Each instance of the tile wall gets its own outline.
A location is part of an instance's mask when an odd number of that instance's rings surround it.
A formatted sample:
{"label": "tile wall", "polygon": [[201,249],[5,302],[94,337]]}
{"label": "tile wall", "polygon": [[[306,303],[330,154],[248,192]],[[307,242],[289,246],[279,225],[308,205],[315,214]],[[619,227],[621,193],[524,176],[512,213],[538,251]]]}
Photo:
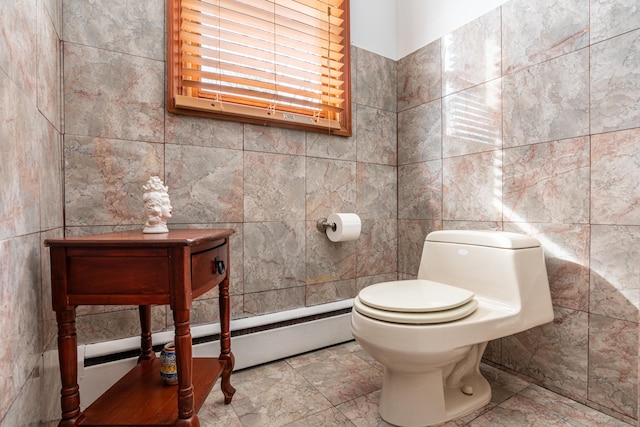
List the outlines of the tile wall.
{"label": "tile wall", "polygon": [[0,9],[0,211],[0,329],[3,335],[0,350],[0,426],[40,425],[42,402],[56,389],[42,373],[42,353],[55,335],[49,292],[48,253],[42,243],[45,238],[63,236],[61,52],[62,0],[18,0],[4,3]]}
{"label": "tile wall", "polygon": [[430,230],[458,228],[501,229],[529,234],[539,239],[545,248],[556,319],[550,324],[491,343],[485,356],[490,361],[529,376],[549,388],[628,420],[638,418],[638,328],[640,300],[640,186],[640,28],[640,8],[635,0],[514,0],[398,60],[398,267],[401,278],[416,275],[422,239]]}

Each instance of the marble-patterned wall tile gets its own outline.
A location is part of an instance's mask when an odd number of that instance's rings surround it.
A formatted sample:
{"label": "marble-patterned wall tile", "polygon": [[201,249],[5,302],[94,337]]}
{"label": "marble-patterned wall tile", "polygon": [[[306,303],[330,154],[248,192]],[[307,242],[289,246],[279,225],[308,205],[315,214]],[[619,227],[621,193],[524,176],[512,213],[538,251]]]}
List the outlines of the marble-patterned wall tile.
{"label": "marble-patterned wall tile", "polygon": [[[228,298],[231,304],[231,319],[241,319],[247,316],[246,315],[244,309],[244,295],[232,295]],[[220,314],[220,307],[218,306],[215,311]]]}
{"label": "marble-patterned wall tile", "polygon": [[439,39],[398,60],[397,65],[397,111],[399,112],[425,103],[441,97],[442,93],[441,40]]}
{"label": "marble-patterned wall tile", "polygon": [[242,151],[183,145],[165,144],[165,162],[166,180],[164,184],[168,186],[173,210],[173,215],[168,223],[195,223],[218,222],[241,222],[243,218],[243,155]]}
{"label": "marble-patterned wall tile", "polygon": [[583,48],[589,44],[589,0],[540,0],[533,2],[526,0],[512,0],[502,5],[502,69],[504,74]]}
{"label": "marble-patterned wall tile", "polygon": [[591,46],[591,88],[591,134],[636,127],[640,127],[640,29],[633,31]]}
{"label": "marble-patterned wall tile", "polygon": [[591,222],[602,224],[619,224],[640,225],[640,187],[638,183],[638,172],[640,168],[640,128],[595,135],[591,136]]}
{"label": "marble-patterned wall tile", "polygon": [[442,157],[448,157],[498,149],[502,148],[502,104],[501,79],[496,79],[484,84],[446,96],[442,101]]}
{"label": "marble-patterned wall tile", "polygon": [[5,74],[0,71],[0,152],[2,156],[0,171],[0,179],[3,184],[0,193],[0,240],[19,235],[35,232],[39,230],[40,223],[39,202],[39,169],[42,165],[38,164],[40,144],[35,123],[39,123],[35,106]]}
{"label": "marble-patterned wall tile", "polygon": [[92,315],[114,312],[123,311],[131,307],[124,305],[81,305],[76,307],[76,316],[81,317]]}
{"label": "marble-patterned wall tile", "polygon": [[442,158],[442,111],[441,100],[437,99],[406,110],[398,112],[398,130],[397,134],[398,156],[398,165],[438,159]]}
{"label": "marble-patterned wall tile", "polygon": [[246,222],[244,228],[244,294],[276,289],[291,288],[305,285],[306,281],[305,253],[306,241],[306,226],[304,221],[274,222]]}
{"label": "marble-patterned wall tile", "polygon": [[356,191],[357,213],[363,219],[382,219],[397,218],[397,171],[395,167],[387,165],[357,163],[356,170]]}
{"label": "marble-patterned wall tile", "polygon": [[636,0],[590,0],[590,42],[593,44],[618,35],[640,28],[640,9]]}
{"label": "marble-patterned wall tile", "polygon": [[299,156],[252,152],[244,151],[244,221],[288,221],[305,219],[305,157]]}
{"label": "marble-patterned wall tile", "polygon": [[306,140],[306,136],[305,132],[283,128],[262,126],[248,124],[244,124],[244,149],[250,151],[256,151],[285,154],[298,155],[298,156],[305,155],[306,150],[305,146]]}
{"label": "marble-patterned wall tile", "polygon": [[64,113],[66,134],[104,137],[139,141],[162,142],[164,138],[164,62],[111,51],[68,43],[64,44]]}
{"label": "marble-patterned wall tile", "polygon": [[538,224],[505,222],[503,230],[529,235],[539,240],[544,251],[546,265],[553,305],[557,307],[561,307],[589,312],[590,251],[590,226],[586,224]]}
{"label": "marble-patterned wall tile", "polygon": [[37,22],[38,2],[34,0],[13,2],[4,4],[0,16],[0,55],[0,70],[19,88],[23,95],[32,100],[36,99],[37,58],[34,54],[36,50],[38,31]]}
{"label": "marble-patterned wall tile", "polygon": [[367,276],[360,276],[356,278],[356,295],[361,290],[370,285],[381,282],[398,280],[397,273],[393,272],[394,273],[385,273],[377,275]]}
{"label": "marble-patterned wall tile", "polygon": [[49,394],[48,390],[42,389],[38,369],[35,369],[31,374],[24,385],[19,391],[12,406],[2,420],[2,425],[11,426],[39,426],[43,425],[40,416],[44,400],[49,398],[53,393]]}
{"label": "marble-patterned wall tile", "polygon": [[443,96],[492,80],[501,76],[501,9],[497,8],[442,37],[442,80]]}
{"label": "marble-patterned wall tile", "polygon": [[417,277],[417,275],[413,274],[409,274],[400,272],[396,275],[398,276],[396,280],[415,280]]}
{"label": "marble-patterned wall tile", "polygon": [[638,323],[619,320],[591,313],[589,321],[589,398],[605,407],[613,409],[634,419],[638,419],[638,332]]}
{"label": "marble-patterned wall tile", "polygon": [[362,162],[377,163],[391,165],[397,165],[397,116],[395,112],[388,111],[361,105],[357,105],[356,114],[358,125],[356,133],[357,149],[357,161]]}
{"label": "marble-patterned wall tile", "polygon": [[589,133],[589,49],[583,49],[508,75],[503,78],[503,146],[509,147],[585,135]]}
{"label": "marble-patterned wall tile", "polygon": [[[76,325],[78,344],[86,344],[107,341],[122,338],[140,336],[139,310],[127,305],[124,309],[116,311],[108,311],[103,313],[84,315],[78,315],[76,318]],[[173,327],[173,321],[167,324],[167,306],[152,306],[151,313],[151,328],[152,332],[162,331]]]}
{"label": "marble-patterned wall tile", "polygon": [[40,262],[41,280],[40,293],[42,324],[42,339],[43,351],[45,351],[57,348],[57,329],[56,316],[52,306],[51,272],[50,253],[48,247],[43,246],[46,239],[63,238],[63,228],[58,228],[41,233],[41,249]]}
{"label": "marble-patterned wall tile", "polygon": [[56,427],[61,416],[60,396],[59,392],[62,388],[60,376],[58,353],[56,348],[44,352],[42,356],[41,374],[39,379],[41,392],[40,423],[36,425],[42,427]]}
{"label": "marble-patterned wall tile", "polygon": [[593,225],[591,235],[591,273],[590,310],[591,314],[597,314],[638,323],[640,319],[640,285],[638,279],[640,275],[640,249],[637,244],[640,240],[640,226],[623,226]]}
{"label": "marble-patterned wall tile", "polygon": [[[190,311],[190,325],[203,324],[219,323],[219,304],[218,289],[215,288],[193,301]],[[230,319],[245,318],[244,309],[244,303],[242,295],[230,295],[229,301],[230,307]],[[173,314],[168,306],[168,314],[167,325],[171,326],[173,321]]]}
{"label": "marble-patterned wall tile", "polygon": [[335,282],[355,278],[356,260],[356,241],[334,242],[328,239],[327,235],[317,229],[316,221],[306,221],[306,285],[313,285],[328,282]]}
{"label": "marble-patterned wall tile", "polygon": [[40,233],[34,233],[28,235],[4,240],[0,240],[0,251],[3,255],[0,259],[0,304],[1,309],[0,328],[3,332],[3,344],[0,348],[0,370],[5,374],[0,384],[0,421],[12,405],[14,399],[32,374],[33,370],[39,366],[42,347],[41,324],[40,262]]}
{"label": "marble-patterned wall tile", "polygon": [[396,87],[391,83],[396,81],[396,64],[393,60],[363,49],[357,47],[356,66],[355,70],[357,90],[355,92],[354,100],[356,104],[384,110],[391,112],[396,112]]}
{"label": "marble-patterned wall tile", "polygon": [[316,220],[327,217],[334,212],[356,212],[356,163],[351,161],[345,161],[306,157],[306,220]]}
{"label": "marble-patterned wall tile", "polygon": [[304,307],[305,303],[306,287],[304,286],[292,287],[294,288],[280,289],[249,293],[244,294],[244,312],[246,316],[251,316],[289,310]]}
{"label": "marble-patterned wall tile", "polygon": [[322,133],[310,132],[306,133],[306,156],[334,159],[356,161],[356,137],[358,128],[357,123],[357,118],[355,114],[357,107],[355,103],[352,103],[352,137],[338,137]]}
{"label": "marble-patterned wall tile", "polygon": [[590,146],[588,137],[528,145],[504,150],[503,163],[503,200],[505,220],[520,222],[575,223],[587,223],[589,219],[589,162]]}
{"label": "marble-patterned wall tile", "polygon": [[38,124],[40,125],[38,142],[40,159],[39,164],[40,226],[41,229],[50,229],[64,226],[63,211],[64,206],[63,195],[63,156],[62,137],[49,121],[40,115]]}
{"label": "marble-patterned wall tile", "polygon": [[38,17],[37,62],[37,102],[39,110],[59,132],[61,130],[62,108],[62,81],[60,77],[61,71],[61,44],[59,35],[56,31],[55,26],[43,3],[39,3],[38,8]]}
{"label": "marble-patterned wall tile", "polygon": [[66,135],[64,143],[65,171],[65,220],[67,226],[117,224],[143,224],[146,219],[141,199],[143,192],[142,187],[152,174],[163,177],[163,161],[164,147],[159,144],[102,138],[95,138]]}
{"label": "marble-patterned wall tile", "polygon": [[398,271],[404,274],[417,275],[419,267],[426,236],[432,231],[442,230],[442,221],[438,220],[408,220],[398,219]]}
{"label": "marble-patterned wall tile", "polygon": [[475,221],[453,220],[445,220],[442,225],[444,230],[493,230],[498,231],[503,230],[503,221]]}
{"label": "marble-patterned wall tile", "polygon": [[63,0],[43,0],[44,7],[47,14],[49,15],[51,20],[58,35],[58,39],[62,37],[62,24],[63,14],[62,12]]}
{"label": "marble-patterned wall tile", "polygon": [[357,253],[356,258],[356,274],[358,277],[382,274],[387,273],[395,273],[397,270],[397,219],[363,219],[361,235],[356,242]]}
{"label": "marble-patterned wall tile", "polygon": [[350,64],[350,87],[352,106],[352,111],[356,111],[353,108],[356,102],[357,96],[357,90],[358,86],[357,83],[359,79],[357,69],[358,71],[358,54],[361,49],[356,46],[352,44],[349,46]]}
{"label": "marble-patterned wall tile", "polygon": [[554,307],[555,319],[550,323],[502,339],[502,364],[541,381],[545,385],[559,388],[575,396],[587,398],[588,368],[588,345],[589,315],[584,312]]}
{"label": "marble-patterned wall tile", "polygon": [[[217,297],[218,289],[214,288],[214,292],[210,292],[212,296],[217,295],[214,297],[204,298],[200,298],[193,301],[190,313],[190,325],[219,323],[219,298]],[[237,319],[245,317],[244,308],[244,304],[242,296],[235,296],[231,295],[229,299],[230,303],[230,319]],[[170,327],[173,323],[170,307],[167,314],[171,317],[167,322]]]}
{"label": "marble-patterned wall tile", "polygon": [[80,236],[91,234],[107,233],[112,232],[121,231],[136,230],[141,228],[142,224],[126,225],[97,225],[69,226],[65,226],[64,231],[64,235],[69,237]]}
{"label": "marble-patterned wall tile", "polygon": [[398,219],[442,219],[442,160],[436,160],[434,161],[417,163],[400,166],[398,168]]}
{"label": "marble-patterned wall tile", "polygon": [[229,291],[231,296],[241,296],[244,292],[244,248],[243,244],[244,240],[244,223],[220,223],[218,224],[205,224],[205,228],[230,228],[235,230],[229,241],[230,247],[229,261],[230,277],[230,287]]}
{"label": "marble-patterned wall tile", "polygon": [[443,209],[443,220],[502,221],[502,155],[501,151],[493,151],[443,159],[443,182],[442,187]]}
{"label": "marble-patterned wall tile", "polygon": [[195,145],[209,147],[241,150],[243,147],[243,124],[238,122],[217,120],[193,116],[173,114],[167,112],[165,115],[165,144]]}
{"label": "marble-patterned wall tile", "polygon": [[63,19],[65,41],[148,58],[163,60],[166,48],[165,40],[165,0],[149,0],[143,3],[118,0],[106,2],[96,0],[72,1],[66,0],[64,4]]}
{"label": "marble-patterned wall tile", "polygon": [[325,282],[313,284],[308,284],[306,288],[306,306],[310,306],[322,304],[353,298],[355,295],[355,279],[350,279],[333,282]]}

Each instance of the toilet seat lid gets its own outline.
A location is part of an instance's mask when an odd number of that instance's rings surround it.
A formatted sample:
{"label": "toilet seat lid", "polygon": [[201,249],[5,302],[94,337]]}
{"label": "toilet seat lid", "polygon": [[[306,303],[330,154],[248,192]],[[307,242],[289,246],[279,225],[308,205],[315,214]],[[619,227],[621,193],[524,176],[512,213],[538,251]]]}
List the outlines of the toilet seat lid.
{"label": "toilet seat lid", "polygon": [[387,311],[406,313],[429,313],[450,310],[468,303],[474,299],[474,293],[468,290],[433,281],[418,279],[416,280],[404,280],[378,283],[364,288],[358,295],[359,300],[364,304],[370,307]]}

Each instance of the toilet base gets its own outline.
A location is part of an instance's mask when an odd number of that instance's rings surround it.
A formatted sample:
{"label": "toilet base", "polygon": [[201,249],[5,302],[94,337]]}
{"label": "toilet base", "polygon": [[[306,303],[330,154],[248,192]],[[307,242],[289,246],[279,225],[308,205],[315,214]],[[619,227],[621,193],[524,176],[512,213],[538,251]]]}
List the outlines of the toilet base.
{"label": "toilet base", "polygon": [[[491,386],[480,372],[479,365],[487,343],[485,342],[451,351],[449,363],[439,363],[431,369],[426,370],[412,369],[396,369],[385,366],[379,409],[380,416],[390,424],[405,427],[420,427],[438,424],[466,415],[489,403],[491,396]],[[434,362],[438,359],[432,357],[430,361]]]}
{"label": "toilet base", "polygon": [[[405,427],[420,427],[429,426],[445,422],[468,414],[489,403],[491,396],[491,386],[478,370],[468,374],[462,378],[461,386],[455,387],[450,387],[443,384],[442,371],[438,370],[425,373],[408,372],[392,373],[386,369],[383,381],[381,396],[379,406],[379,412],[382,419],[393,425]],[[468,393],[471,389],[473,394],[465,394],[462,390],[463,386]]]}

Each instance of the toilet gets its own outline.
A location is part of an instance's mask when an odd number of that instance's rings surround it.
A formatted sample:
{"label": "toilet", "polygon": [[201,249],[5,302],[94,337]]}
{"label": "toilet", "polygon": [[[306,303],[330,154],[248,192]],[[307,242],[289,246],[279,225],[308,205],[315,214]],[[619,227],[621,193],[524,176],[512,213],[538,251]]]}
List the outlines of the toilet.
{"label": "toilet", "polygon": [[488,341],[514,334],[553,320],[553,311],[543,252],[539,241],[526,235],[497,231],[446,230],[429,233],[424,244],[417,279],[378,283],[364,288],[354,300],[351,322],[352,334],[361,347],[385,368],[379,406],[380,416],[390,424],[406,427],[430,426],[466,415],[487,404],[491,397],[490,385],[480,372],[479,365]]}

